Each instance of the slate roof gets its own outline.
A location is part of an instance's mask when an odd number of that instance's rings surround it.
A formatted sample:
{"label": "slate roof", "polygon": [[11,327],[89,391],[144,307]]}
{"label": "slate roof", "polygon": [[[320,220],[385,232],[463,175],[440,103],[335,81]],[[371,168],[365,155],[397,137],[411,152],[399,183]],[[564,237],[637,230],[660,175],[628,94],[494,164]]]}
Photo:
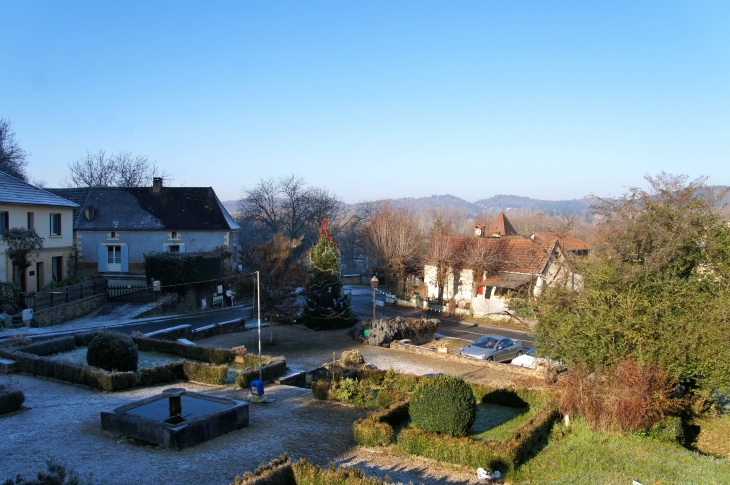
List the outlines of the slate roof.
{"label": "slate roof", "polygon": [[[148,230],[203,231],[236,230],[240,229],[220,202],[212,188],[208,187],[161,187],[157,193],[150,187],[89,187],[70,189],[48,189],[53,193],[77,202],[81,207],[75,212],[74,225],[75,230],[108,230],[143,231]],[[90,220],[86,219],[83,208],[92,205],[95,209],[95,217]]]}
{"label": "slate roof", "polygon": [[548,264],[554,249],[558,243],[557,239],[533,239],[516,236],[518,237],[451,237],[452,246],[457,255],[467,253],[470,245],[480,244],[485,246],[483,253],[490,254],[495,263],[494,271],[498,273],[519,273],[536,275],[542,273]]}
{"label": "slate roof", "polygon": [[4,172],[0,172],[0,203],[7,204],[30,205],[76,208],[78,206],[73,202],[50,192],[33,186]]}
{"label": "slate roof", "polygon": [[582,251],[587,251],[591,249],[583,240],[578,237],[571,231],[562,231],[558,232],[538,232],[534,233],[537,238],[547,240],[556,238],[566,252]]}
{"label": "slate roof", "polygon": [[486,236],[492,236],[498,234],[501,236],[515,236],[519,235],[506,217],[502,210],[495,220],[490,226],[486,232]]}

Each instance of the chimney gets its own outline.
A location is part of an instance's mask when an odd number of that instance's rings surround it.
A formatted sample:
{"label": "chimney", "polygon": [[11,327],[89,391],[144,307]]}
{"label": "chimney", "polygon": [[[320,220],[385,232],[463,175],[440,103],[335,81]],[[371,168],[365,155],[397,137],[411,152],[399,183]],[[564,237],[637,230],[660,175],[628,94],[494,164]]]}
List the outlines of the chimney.
{"label": "chimney", "polygon": [[153,192],[155,193],[159,193],[161,189],[163,184],[163,180],[162,177],[154,177],[153,180]]}
{"label": "chimney", "polygon": [[84,209],[84,212],[86,220],[93,220],[95,217],[95,207],[91,205],[87,205]]}

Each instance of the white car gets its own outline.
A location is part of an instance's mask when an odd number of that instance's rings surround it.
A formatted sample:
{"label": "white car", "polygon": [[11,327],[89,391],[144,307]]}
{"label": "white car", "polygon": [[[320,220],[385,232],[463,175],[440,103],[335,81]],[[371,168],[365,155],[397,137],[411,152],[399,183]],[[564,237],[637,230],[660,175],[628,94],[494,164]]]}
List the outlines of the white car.
{"label": "white car", "polygon": [[522,355],[518,356],[511,361],[511,364],[531,369],[535,369],[539,366],[547,366],[548,363],[559,371],[563,369],[564,365],[560,362],[549,360],[551,359],[536,357],[535,354],[535,347],[529,349]]}

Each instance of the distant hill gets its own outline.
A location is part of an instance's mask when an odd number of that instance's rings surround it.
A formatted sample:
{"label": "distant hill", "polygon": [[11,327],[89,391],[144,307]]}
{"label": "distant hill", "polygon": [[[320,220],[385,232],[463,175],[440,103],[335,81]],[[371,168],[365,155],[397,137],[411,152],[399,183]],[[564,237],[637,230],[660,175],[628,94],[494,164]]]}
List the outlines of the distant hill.
{"label": "distant hill", "polygon": [[450,210],[465,214],[468,216],[475,216],[483,212],[482,208],[476,204],[467,201],[458,197],[447,194],[445,195],[433,195],[429,197],[411,198],[385,199],[396,207],[400,207],[408,210],[412,212],[418,212],[429,209],[444,210]]}
{"label": "distant hill", "polygon": [[227,200],[225,201],[221,201],[222,204],[229,213],[230,214],[232,214],[238,210],[238,208],[239,200]]}
{"label": "distant hill", "polygon": [[542,212],[549,215],[568,214],[577,214],[582,215],[589,211],[590,206],[594,200],[590,198],[573,199],[553,201],[547,200],[534,199],[527,197],[508,195],[497,195],[490,198],[477,200],[475,204],[479,206],[483,211],[494,213],[502,210],[509,211]]}

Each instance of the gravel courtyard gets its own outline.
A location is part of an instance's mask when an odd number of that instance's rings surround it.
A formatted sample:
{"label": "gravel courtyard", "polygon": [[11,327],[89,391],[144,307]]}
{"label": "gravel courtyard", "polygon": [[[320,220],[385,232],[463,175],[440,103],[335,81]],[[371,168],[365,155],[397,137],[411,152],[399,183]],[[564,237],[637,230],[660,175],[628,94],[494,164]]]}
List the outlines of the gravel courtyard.
{"label": "gravel courtyard", "polygon": [[[358,466],[370,474],[396,481],[430,484],[443,483],[477,484],[474,471],[445,468],[434,462],[357,448],[352,438],[351,425],[366,412],[341,405],[313,400],[309,390],[277,385],[267,385],[266,393],[277,400],[267,406],[250,404],[250,426],[188,449],[177,452],[131,440],[100,429],[100,412],[156,394],[171,384],[114,393],[107,393],[54,380],[23,375],[13,375],[6,378],[26,394],[26,402],[20,411],[0,417],[0,481],[22,474],[28,477],[44,469],[45,460],[54,457],[76,469],[82,476],[91,473],[102,483],[117,484],[200,484],[225,485],[233,482],[236,475],[253,469],[285,452],[294,460],[303,457],[324,467],[331,463]],[[315,332],[300,326],[283,326],[274,328],[277,345],[263,347],[264,354],[284,355],[292,370],[310,370],[332,360],[333,350],[338,359],[344,349],[356,348],[375,366],[420,374],[441,372],[459,375],[491,385],[506,385],[515,381],[483,368],[395,350],[363,346],[352,339],[346,331]],[[220,336],[198,342],[202,345],[226,347],[244,344],[251,352],[257,349],[256,330]],[[244,391],[228,386],[213,386],[185,383],[181,386],[193,391],[241,400],[245,399]],[[268,329],[262,329],[263,336],[268,338]]]}

